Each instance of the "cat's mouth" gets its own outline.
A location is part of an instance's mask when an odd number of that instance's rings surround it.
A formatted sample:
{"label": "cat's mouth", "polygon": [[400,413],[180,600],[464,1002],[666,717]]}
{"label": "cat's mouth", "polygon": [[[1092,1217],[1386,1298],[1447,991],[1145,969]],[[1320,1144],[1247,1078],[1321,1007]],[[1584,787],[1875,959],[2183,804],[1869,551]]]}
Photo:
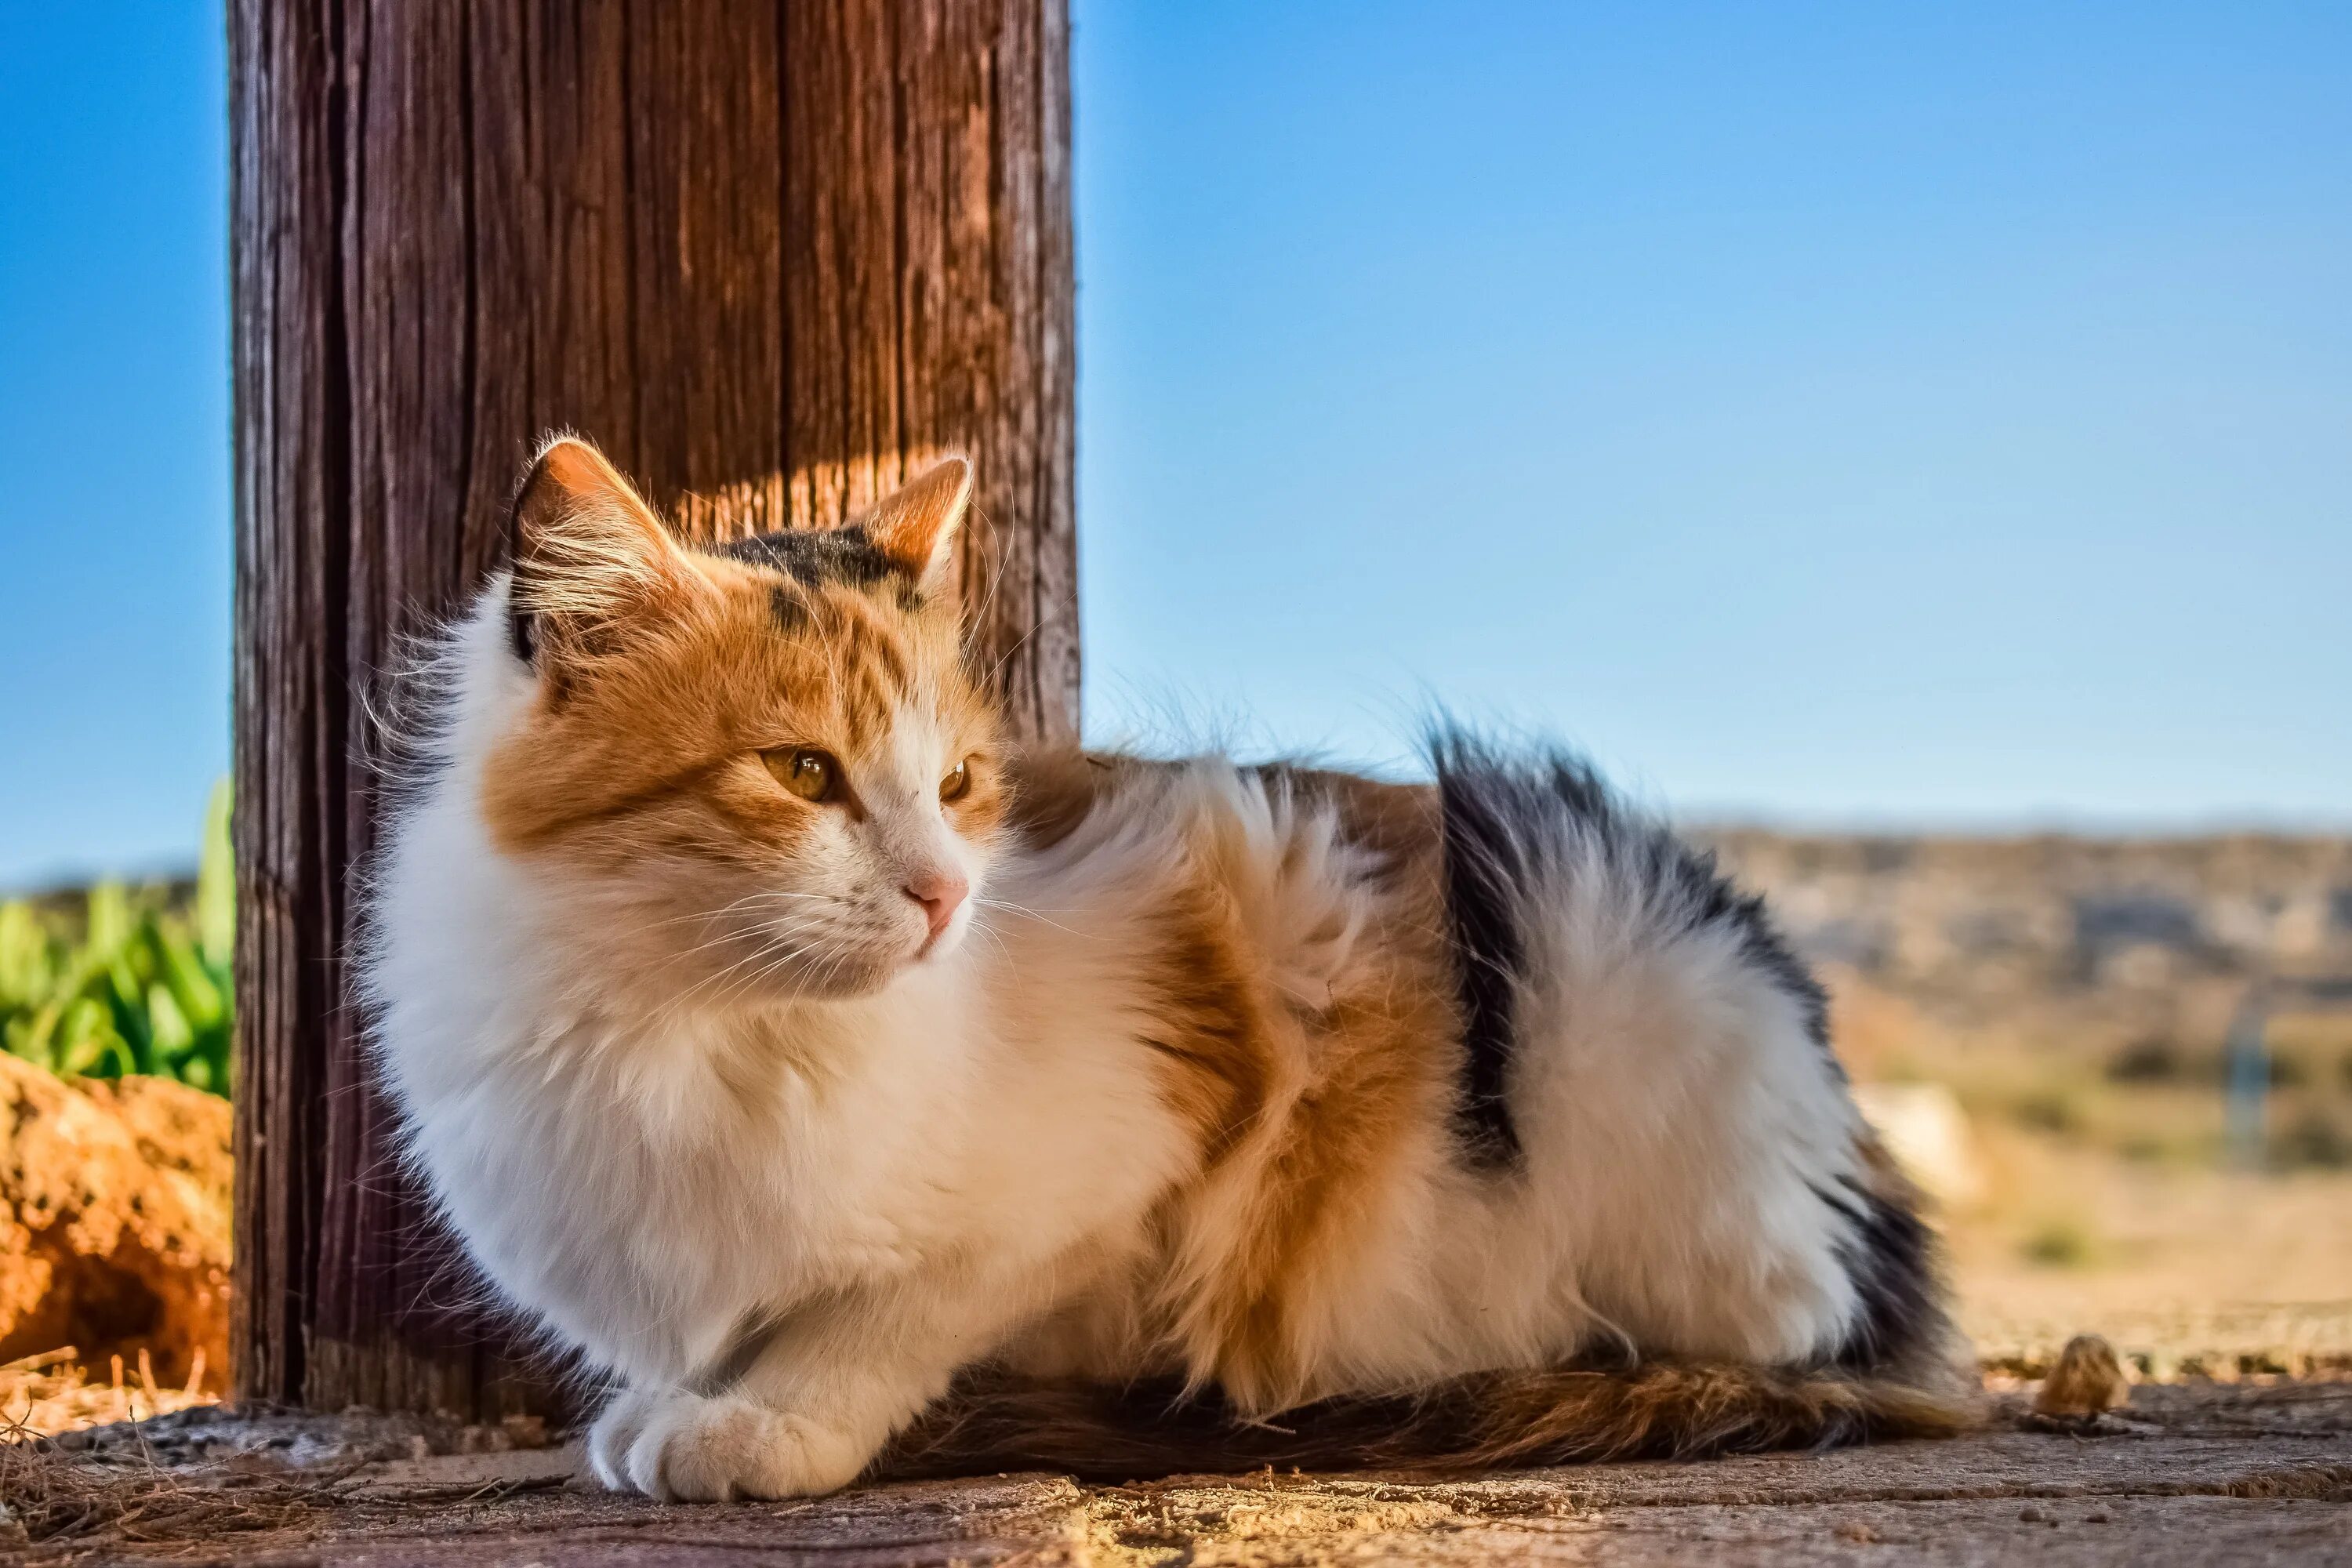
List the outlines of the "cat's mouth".
{"label": "cat's mouth", "polygon": [[858,959],[834,962],[824,977],[827,990],[837,995],[861,995],[885,988],[899,976],[920,969],[955,949],[961,932],[950,928],[938,932],[919,931],[884,940],[868,946]]}
{"label": "cat's mouth", "polygon": [[937,955],[942,955],[953,950],[960,941],[961,931],[959,927],[951,925],[933,932],[927,932],[920,940],[908,962],[910,966],[922,963]]}

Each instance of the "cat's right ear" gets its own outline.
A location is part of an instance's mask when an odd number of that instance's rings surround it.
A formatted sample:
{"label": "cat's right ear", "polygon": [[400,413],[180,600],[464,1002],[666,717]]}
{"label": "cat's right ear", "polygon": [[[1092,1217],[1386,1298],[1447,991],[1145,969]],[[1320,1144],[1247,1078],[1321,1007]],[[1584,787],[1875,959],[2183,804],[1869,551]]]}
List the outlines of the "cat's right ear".
{"label": "cat's right ear", "polygon": [[514,502],[509,523],[514,580],[509,601],[512,638],[516,654],[533,664],[609,652],[631,625],[672,610],[694,591],[698,576],[690,560],[623,476],[589,443],[566,435],[550,441],[540,451]]}

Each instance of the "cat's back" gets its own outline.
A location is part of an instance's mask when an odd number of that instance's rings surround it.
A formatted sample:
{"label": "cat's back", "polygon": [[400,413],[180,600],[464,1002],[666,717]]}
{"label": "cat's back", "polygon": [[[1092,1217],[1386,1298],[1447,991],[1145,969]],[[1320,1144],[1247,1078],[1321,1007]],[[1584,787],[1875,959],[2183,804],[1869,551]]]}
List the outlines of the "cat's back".
{"label": "cat's back", "polygon": [[1340,839],[1378,859],[1382,869],[1400,877],[1437,877],[1442,846],[1440,797],[1433,784],[1388,781],[1346,771],[1286,762],[1240,763],[1215,756],[1162,760],[1117,751],[1036,746],[1015,756],[1011,769],[1014,788],[1010,826],[1026,847],[1042,849],[1062,843],[1097,810],[1150,810],[1181,781],[1208,773],[1228,779],[1244,791],[1279,798],[1293,809],[1328,817]]}
{"label": "cat's back", "polygon": [[[1251,1211],[1287,1215],[1280,1237],[1237,1231],[1215,1238],[1227,1277],[1271,1280],[1229,1319],[1286,1325],[1271,1341],[1195,1351],[1192,1364],[1235,1386],[1316,1387],[1315,1363],[1345,1363],[1404,1378],[1528,1359],[1577,1341],[1558,1303],[1580,1300],[1646,1348],[1775,1362],[1916,1342],[1935,1331],[1915,1224],[1870,1170],[1867,1142],[1827,1046],[1822,993],[1756,900],[1661,823],[1622,805],[1574,758],[1447,740],[1434,747],[1433,784],[1393,784],[1327,769],[1056,751],[1024,759],[1014,822],[1026,845],[1076,871],[1093,856],[1134,853],[1214,884],[1211,901],[1160,898],[1158,931],[1213,906],[1217,942],[1162,945],[1184,960],[1167,1009],[1171,1084],[1213,1078],[1202,1134],[1216,1178],[1255,1187]],[[1241,1268],[1270,1247],[1299,1264]]]}

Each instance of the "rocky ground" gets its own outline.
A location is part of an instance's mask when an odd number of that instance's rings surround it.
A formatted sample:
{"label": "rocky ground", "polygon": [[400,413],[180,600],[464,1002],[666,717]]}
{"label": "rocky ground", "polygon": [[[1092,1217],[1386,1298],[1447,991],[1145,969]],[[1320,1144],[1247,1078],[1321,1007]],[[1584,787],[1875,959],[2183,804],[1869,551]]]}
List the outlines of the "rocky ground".
{"label": "rocky ground", "polygon": [[[572,1449],[531,1447],[536,1432],[359,1417],[238,1417],[205,1410],[83,1436],[77,1450],[41,1458],[72,1472],[48,1494],[88,1514],[86,1527],[0,1554],[26,1563],[145,1562],[322,1568],[526,1568],[530,1565],[803,1563],[853,1568],[923,1564],[1165,1565],[1658,1563],[2006,1563],[2173,1564],[2352,1563],[2352,1383],[2144,1385],[2125,1410],[2083,1429],[2038,1428],[2015,1403],[1984,1434],[1957,1441],[1685,1464],[1638,1464],[1446,1479],[1405,1475],[1200,1477],[1097,1488],[1045,1474],[857,1489],[833,1498],[793,1503],[665,1506],[590,1491],[574,1480]],[[128,1521],[90,1502],[109,1479],[134,1497]],[[191,1511],[191,1490],[215,1509]]]}

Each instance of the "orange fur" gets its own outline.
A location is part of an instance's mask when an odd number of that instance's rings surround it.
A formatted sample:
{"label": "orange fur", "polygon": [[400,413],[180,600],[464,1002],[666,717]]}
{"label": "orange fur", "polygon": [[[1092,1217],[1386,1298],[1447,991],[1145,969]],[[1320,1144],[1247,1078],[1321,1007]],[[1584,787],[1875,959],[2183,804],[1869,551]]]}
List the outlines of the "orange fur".
{"label": "orange fur", "polygon": [[[586,444],[562,439],[548,447],[517,504],[517,608],[538,618],[542,682],[529,721],[505,739],[486,771],[481,809],[494,843],[509,853],[610,869],[637,865],[704,865],[756,876],[794,854],[821,809],[783,791],[762,762],[762,753],[803,745],[822,748],[855,769],[884,744],[902,707],[926,706],[975,760],[971,791],[947,808],[961,834],[981,840],[996,832],[1011,803],[994,712],[962,664],[953,605],[926,603],[889,584],[798,583],[780,571],[683,547],[612,468]],[[940,527],[935,494],[929,509],[900,507],[900,528]],[[793,614],[779,618],[780,595]]]}
{"label": "orange fur", "polygon": [[[1286,994],[1234,892],[1243,848],[1198,835],[1187,880],[1153,915],[1157,1047],[1164,1058],[1163,1090],[1199,1142],[1198,1175],[1167,1203],[1161,1223],[1168,1253],[1150,1321],[1171,1338],[1195,1380],[1216,1383],[1242,1407],[1269,1412],[1316,1394],[1298,1327],[1329,1292],[1346,1289],[1345,1264],[1370,1243],[1379,1211],[1364,1200],[1446,1117],[1456,1024],[1439,931],[1429,791],[1305,773],[1285,783],[1304,801],[1337,804],[1345,838],[1380,855],[1390,916],[1358,940],[1370,959],[1355,964],[1312,1006]],[[1035,840],[1051,842],[1082,817],[1098,794],[1170,769],[1129,759],[1065,753],[1024,758],[1015,817]],[[1307,940],[1334,940],[1328,931],[1291,933]]]}

